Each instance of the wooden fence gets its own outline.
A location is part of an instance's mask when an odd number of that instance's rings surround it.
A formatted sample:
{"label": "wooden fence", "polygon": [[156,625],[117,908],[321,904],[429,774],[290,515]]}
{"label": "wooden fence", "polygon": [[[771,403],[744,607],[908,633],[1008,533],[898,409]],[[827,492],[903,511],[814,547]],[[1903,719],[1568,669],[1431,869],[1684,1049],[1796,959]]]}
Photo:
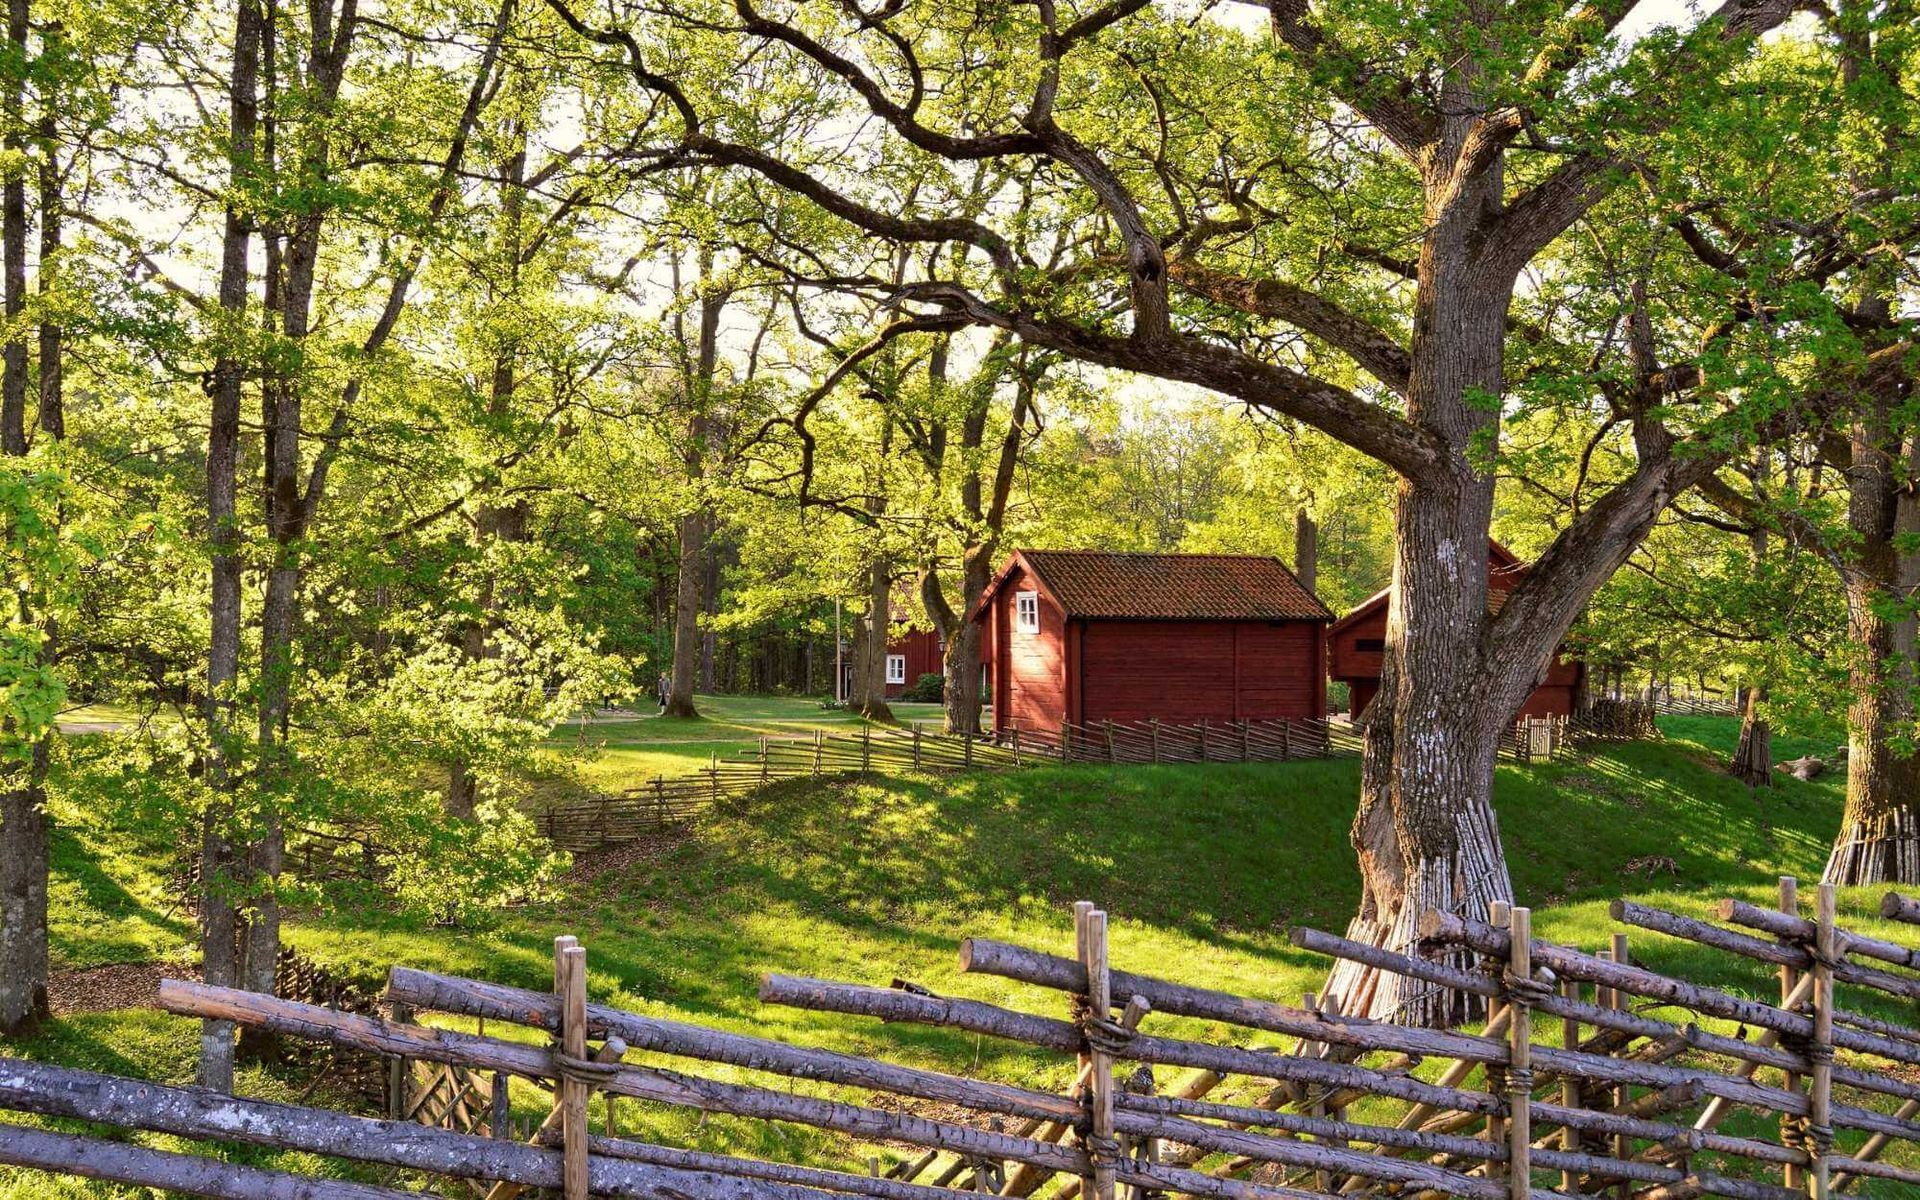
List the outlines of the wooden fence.
{"label": "wooden fence", "polygon": [[1011,769],[1048,763],[1118,763],[1269,762],[1359,754],[1359,735],[1344,724],[1302,719],[1181,725],[1146,722],[1071,725],[1059,731],[1015,731],[996,737],[931,732],[916,726],[903,729],[864,727],[852,734],[816,733],[804,738],[763,737],[754,750],[680,776],[658,776],[637,788],[554,804],[535,815],[539,830],[559,847],[576,852],[603,848],[694,819],[718,802],[783,780],[822,775]]}
{"label": "wooden fence", "polygon": [[[1441,913],[1422,926],[1427,955],[1396,954],[1304,928],[1292,941],[1342,963],[1399,974],[1485,1005],[1479,1032],[1412,1028],[1186,985],[1168,963],[1156,975],[1121,970],[1111,962],[1106,913],[1076,904],[1073,957],[978,938],[961,945],[962,969],[1061,993],[1062,1013],[1027,1012],[898,983],[890,988],[769,974],[759,988],[763,1002],[890,1022],[942,1026],[1059,1055],[1074,1083],[1061,1093],[662,1019],[588,1003],[585,951],[571,938],[557,939],[552,993],[395,967],[388,981],[393,1020],[176,980],[161,985],[163,1008],[403,1061],[461,1068],[503,1099],[512,1079],[544,1087],[546,1118],[523,1140],[498,1118],[457,1129],[423,1106],[406,1122],[217,1095],[15,1059],[0,1059],[0,1108],[221,1143],[239,1142],[466,1180],[493,1200],[541,1187],[575,1200],[593,1195],[712,1200],[944,1199],[959,1191],[1028,1197],[1053,1181],[1051,1197],[1174,1194],[1252,1200],[1391,1195],[1503,1200],[1609,1194],[1645,1200],[1825,1198],[1862,1182],[1920,1188],[1920,1031],[1841,1003],[1840,992],[1893,1012],[1920,998],[1920,949],[1839,927],[1831,888],[1821,887],[1808,916],[1787,879],[1776,910],[1729,899],[1708,920],[1622,901],[1612,910],[1620,923],[1727,957],[1750,977],[1738,991],[1693,982],[1635,962],[1621,933],[1596,953],[1533,939],[1530,910],[1496,906],[1485,922]],[[329,1181],[80,1135],[0,1123],[0,1163],[240,1200],[321,1195],[376,1200],[420,1195],[390,1186]],[[833,1132],[878,1148],[866,1171],[680,1149],[618,1132],[621,1100]],[[553,1034],[550,1044],[414,1025],[410,1013],[434,1011]],[[1920,901],[1892,896],[1885,914],[1920,924]],[[1778,1004],[1755,999],[1763,984],[1781,990]]]}

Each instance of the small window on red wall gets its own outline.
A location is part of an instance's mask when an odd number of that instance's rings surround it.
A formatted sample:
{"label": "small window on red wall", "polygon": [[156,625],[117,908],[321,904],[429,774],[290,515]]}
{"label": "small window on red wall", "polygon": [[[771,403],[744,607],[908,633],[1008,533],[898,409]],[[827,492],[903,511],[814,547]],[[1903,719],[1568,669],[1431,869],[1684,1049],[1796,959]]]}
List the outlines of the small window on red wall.
{"label": "small window on red wall", "polygon": [[1037,633],[1039,629],[1038,592],[1024,591],[1016,594],[1015,603],[1015,627],[1018,632],[1029,633]]}
{"label": "small window on red wall", "polygon": [[1384,652],[1385,644],[1383,638],[1357,638],[1354,643],[1354,647],[1357,652]]}

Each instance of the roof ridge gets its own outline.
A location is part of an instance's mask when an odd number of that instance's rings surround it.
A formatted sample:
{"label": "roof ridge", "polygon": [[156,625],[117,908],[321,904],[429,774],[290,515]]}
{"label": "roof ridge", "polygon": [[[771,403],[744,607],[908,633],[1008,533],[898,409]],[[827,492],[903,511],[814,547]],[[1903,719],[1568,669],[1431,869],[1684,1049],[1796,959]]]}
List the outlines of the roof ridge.
{"label": "roof ridge", "polygon": [[1277,554],[1211,552],[1107,550],[1077,548],[1062,549],[1019,547],[1016,552],[1026,554],[1090,556],[1097,555],[1120,557],[1210,559],[1225,559],[1284,562]]}

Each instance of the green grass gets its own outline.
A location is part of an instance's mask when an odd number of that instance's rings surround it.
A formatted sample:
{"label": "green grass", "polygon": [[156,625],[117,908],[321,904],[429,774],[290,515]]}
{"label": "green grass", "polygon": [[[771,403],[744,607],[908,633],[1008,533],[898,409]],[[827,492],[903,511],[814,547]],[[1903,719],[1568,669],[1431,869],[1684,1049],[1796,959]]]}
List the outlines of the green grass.
{"label": "green grass", "polygon": [[[1359,778],[1355,761],[1246,766],[1041,768],[939,780],[797,781],[725,807],[699,832],[574,878],[563,901],[509,912],[487,929],[441,930],[372,910],[301,914],[287,929],[290,942],[336,970],[374,980],[396,961],[536,988],[550,986],[551,937],[567,931],[583,938],[595,1000],[724,1028],[1042,1086],[1062,1086],[1071,1064],[964,1034],[762,1007],[754,996],[760,973],[778,971],[884,985],[897,976],[937,991],[1061,1015],[1061,996],[957,971],[958,940],[974,934],[1069,951],[1069,902],[1089,898],[1112,912],[1115,964],[1288,1003],[1322,983],[1326,964],[1287,943],[1290,923],[1341,930],[1359,895],[1348,834]],[[1778,874],[1816,879],[1840,813],[1839,776],[1751,791],[1720,772],[1732,722],[1707,717],[1663,720],[1667,741],[1609,746],[1585,761],[1499,769],[1496,798],[1519,898],[1535,906],[1541,936],[1593,949],[1614,929],[1606,904],[1621,894],[1695,915],[1726,894],[1770,903]],[[92,877],[56,915],[62,961],[97,961],[179,945],[178,919],[140,918],[130,907],[150,906],[154,855],[116,836],[88,834],[66,840],[61,872]],[[124,1056],[113,1068],[175,1082],[189,1077],[193,1026],[143,1012],[58,1021],[25,1051],[69,1061],[93,1042]],[[622,1125],[677,1144],[862,1167],[871,1149],[846,1138],[628,1104]],[[1635,931],[1635,956],[1698,980],[1764,998],[1777,986],[1762,968]],[[790,702],[752,704],[726,700],[708,723],[639,721],[623,752],[669,755],[681,745],[665,733],[803,721]],[[1845,920],[1870,930],[1876,894],[1845,894]],[[1241,1041],[1245,1032],[1155,1017],[1155,1027]],[[529,1116],[544,1102],[530,1089],[516,1089],[516,1104]],[[288,1081],[250,1077],[270,1094]],[[718,1069],[723,1077],[767,1081],[749,1072]],[[1802,749],[1783,737],[1782,757]]]}
{"label": "green grass", "polygon": [[[715,757],[725,760],[749,756],[756,752],[761,738],[809,738],[819,733],[850,735],[869,723],[852,713],[825,708],[818,699],[802,697],[700,695],[696,699],[698,718],[663,717],[645,713],[631,720],[573,720],[556,727],[548,742],[555,748],[587,750],[591,754],[580,770],[582,781],[593,787],[612,790],[637,786],[654,776],[686,774],[705,766]],[[937,722],[942,718],[939,704],[895,702],[892,707],[897,722]]]}

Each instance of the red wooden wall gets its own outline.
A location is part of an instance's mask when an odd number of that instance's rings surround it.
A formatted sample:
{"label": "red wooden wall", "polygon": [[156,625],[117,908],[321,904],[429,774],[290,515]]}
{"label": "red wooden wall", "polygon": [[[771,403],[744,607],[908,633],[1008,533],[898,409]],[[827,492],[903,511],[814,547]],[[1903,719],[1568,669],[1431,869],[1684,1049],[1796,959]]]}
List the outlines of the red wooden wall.
{"label": "red wooden wall", "polygon": [[893,628],[893,639],[887,647],[887,655],[902,655],[905,659],[905,683],[888,683],[884,692],[889,699],[898,698],[906,689],[916,683],[922,674],[940,674],[943,670],[941,640],[937,632],[932,630],[910,629],[901,624]]}
{"label": "red wooden wall", "polygon": [[1080,666],[1085,697],[1081,722],[1158,720],[1175,723],[1317,717],[1324,706],[1324,671],[1320,656],[1324,626],[1316,622],[1091,621],[1086,624]]}

